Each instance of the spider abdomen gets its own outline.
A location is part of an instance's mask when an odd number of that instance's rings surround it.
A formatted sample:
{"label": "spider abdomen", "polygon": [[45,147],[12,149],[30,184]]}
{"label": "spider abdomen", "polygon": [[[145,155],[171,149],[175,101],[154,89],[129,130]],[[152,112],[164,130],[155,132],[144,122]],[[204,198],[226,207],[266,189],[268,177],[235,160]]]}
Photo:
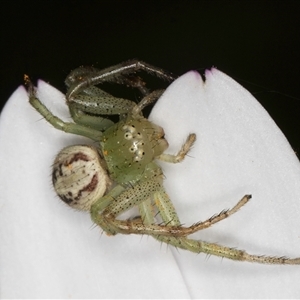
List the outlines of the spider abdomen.
{"label": "spider abdomen", "polygon": [[67,204],[76,209],[85,210],[89,210],[91,206],[95,201],[103,196],[111,185],[111,181],[104,166],[103,162],[96,148],[89,146],[78,145],[67,147],[61,150],[57,156],[53,165],[52,180],[54,188],[59,197]]}

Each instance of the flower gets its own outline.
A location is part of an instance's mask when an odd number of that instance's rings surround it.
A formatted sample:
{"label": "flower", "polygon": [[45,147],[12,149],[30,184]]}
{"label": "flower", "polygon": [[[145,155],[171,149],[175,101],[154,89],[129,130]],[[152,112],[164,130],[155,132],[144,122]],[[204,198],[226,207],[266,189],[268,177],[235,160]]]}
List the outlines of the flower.
{"label": "flower", "polygon": [[[118,298],[155,298],[268,297],[300,297],[299,286],[300,271],[298,266],[271,266],[238,262],[204,255],[197,255],[160,244],[150,237],[133,235],[118,235],[112,238],[102,234],[100,228],[94,226],[88,214],[72,210],[59,200],[51,186],[51,165],[57,152],[66,145],[91,142],[84,138],[61,132],[53,128],[29,105],[25,88],[19,87],[9,100],[0,117],[0,240],[0,275],[1,297],[6,298]],[[197,133],[197,142],[182,164],[174,165],[161,163],[166,177],[165,185],[183,224],[189,225],[235,205],[244,194],[252,194],[252,200],[236,214],[210,228],[193,235],[196,238],[246,250],[252,254],[300,256],[300,164],[288,142],[273,120],[252,95],[232,79],[215,68],[205,73],[205,83],[197,72],[191,71],[173,82],[152,110],[150,119],[164,128],[170,146],[167,153],[176,153],[188,134],[193,132]],[[51,111],[70,122],[63,95],[41,80],[38,86],[38,95]]]}

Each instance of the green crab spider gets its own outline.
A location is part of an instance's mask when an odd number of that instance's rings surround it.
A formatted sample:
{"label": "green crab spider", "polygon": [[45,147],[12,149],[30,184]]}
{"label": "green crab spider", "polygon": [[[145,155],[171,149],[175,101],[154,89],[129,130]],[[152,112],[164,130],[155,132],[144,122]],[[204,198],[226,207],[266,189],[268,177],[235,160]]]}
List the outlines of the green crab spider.
{"label": "green crab spider", "polygon": [[[172,81],[174,77],[161,69],[137,60],[132,60],[101,70],[91,68],[81,67],[72,71],[66,79],[67,90],[66,101],[74,123],[67,123],[52,114],[44,104],[37,98],[34,86],[25,74],[25,81],[28,86],[29,102],[52,126],[65,132],[87,137],[99,143],[99,147],[80,145],[65,147],[57,156],[53,165],[52,180],[56,192],[63,201],[73,208],[90,212],[92,220],[104,230],[108,235],[125,234],[147,234],[160,241],[182,249],[197,253],[204,253],[234,260],[271,264],[300,264],[300,258],[294,258],[251,255],[244,251],[199,240],[189,239],[188,235],[211,226],[235,213],[250,200],[251,195],[246,195],[231,209],[223,211],[202,222],[198,222],[188,227],[182,226],[176,211],[163,186],[164,176],[162,170],[155,160],[159,160],[171,163],[181,163],[197,139],[195,134],[189,134],[186,141],[176,155],[167,154],[168,143],[164,137],[164,130],[143,116],[142,111],[146,106],[156,101],[162,95],[163,90],[149,91],[142,80],[134,74],[142,70],[165,80]],[[127,85],[138,89],[144,97],[138,104],[127,99],[117,98],[95,86],[104,82],[110,82]],[[124,212],[137,206],[141,215],[137,218],[124,220],[117,218]],[[112,115],[119,115],[119,122],[114,122],[108,117]],[[155,218],[158,213],[162,221],[158,223]]]}

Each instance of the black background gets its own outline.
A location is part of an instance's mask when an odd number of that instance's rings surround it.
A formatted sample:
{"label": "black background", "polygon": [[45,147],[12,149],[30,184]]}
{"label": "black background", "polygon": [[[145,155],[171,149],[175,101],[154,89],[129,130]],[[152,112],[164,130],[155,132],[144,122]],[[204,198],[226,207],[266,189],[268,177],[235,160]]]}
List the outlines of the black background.
{"label": "black background", "polygon": [[191,69],[196,69],[203,73],[204,69],[215,66],[235,79],[252,92],[268,111],[285,134],[296,152],[300,153],[300,94],[299,90],[300,24],[300,9],[297,1],[139,1],[1,1],[1,107],[17,87],[23,83],[23,74],[28,74],[35,80],[41,78],[63,91],[65,78],[69,71],[81,65],[92,65],[103,68],[131,58],[137,58],[180,75]]}

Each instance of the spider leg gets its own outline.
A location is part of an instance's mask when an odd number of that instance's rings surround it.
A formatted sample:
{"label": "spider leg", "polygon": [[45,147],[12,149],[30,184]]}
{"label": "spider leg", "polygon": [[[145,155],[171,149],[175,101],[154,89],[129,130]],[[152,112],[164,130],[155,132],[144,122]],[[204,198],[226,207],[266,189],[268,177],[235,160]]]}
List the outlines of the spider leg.
{"label": "spider leg", "polygon": [[[171,75],[162,69],[153,66],[141,61],[137,60],[130,60],[119,64],[99,71],[93,68],[89,75],[90,76],[86,76],[86,71],[78,71],[78,69],[72,71],[68,78],[80,78],[78,74],[80,75],[84,74],[85,76],[82,76],[82,80],[75,80],[73,84],[71,85],[66,97],[69,101],[75,95],[79,93],[83,90],[90,86],[99,84],[103,82],[107,82],[112,81],[118,83],[124,84],[124,75],[134,73],[137,71],[142,70],[150,74],[153,74],[160,78],[170,81],[176,79]],[[72,82],[72,79],[67,79],[71,82]]]}
{"label": "spider leg", "polygon": [[72,105],[77,108],[87,113],[91,113],[95,115],[114,115],[112,114],[118,115],[127,113],[132,111],[133,107],[137,104],[135,102],[127,99],[115,97],[108,93],[94,86],[91,86],[86,89],[75,97],[68,101],[68,105]]}
{"label": "spider leg", "polygon": [[135,115],[139,115],[146,106],[156,101],[163,94],[164,90],[157,90],[150,92],[144,87],[140,86],[140,91],[145,95],[141,101],[137,104],[133,101],[122,98],[118,98],[94,86],[90,86],[78,94],[74,95],[68,102],[70,113],[74,121],[79,124],[90,126],[95,129],[101,130],[101,131],[105,130],[114,124],[111,120],[101,117],[104,115],[120,115],[127,114],[132,112]]}
{"label": "spider leg", "polygon": [[133,76],[127,77],[129,76],[122,76],[124,77],[121,81],[121,83],[127,86],[138,89],[140,93],[144,96],[148,95],[150,92],[148,88],[146,87],[146,83],[138,76]]}
{"label": "spider leg", "polygon": [[132,112],[135,116],[136,115],[140,114],[143,109],[148,105],[149,105],[154,102],[158,100],[159,97],[163,94],[164,90],[154,90],[154,91],[150,93],[146,96],[133,108]]}
{"label": "spider leg", "polygon": [[183,227],[179,220],[179,219],[174,206],[169,197],[163,188],[162,188],[154,194],[155,203],[158,209],[163,220],[167,226],[172,227],[182,226],[182,234],[178,234],[175,236],[185,236],[207,228],[227,218],[235,213],[251,199],[251,195],[246,195],[232,208],[228,210],[224,210],[217,214],[202,222],[198,222],[189,227]]}
{"label": "spider leg", "polygon": [[182,146],[180,150],[176,155],[166,154],[164,153],[158,156],[157,159],[170,163],[178,163],[182,161],[190,150],[196,140],[196,134],[192,133],[193,134],[189,134],[186,141]]}
{"label": "spider leg", "polygon": [[[139,220],[121,220],[115,219],[121,214],[127,210],[141,203],[153,195],[161,186],[163,179],[162,175],[137,183],[136,184],[123,190],[120,187],[118,193],[114,189],[105,196],[98,200],[91,208],[91,214],[92,220],[110,235],[114,235],[118,233],[129,234],[133,233],[138,234],[172,234],[167,226],[162,226],[155,224],[146,225]],[[178,231],[177,227],[174,231]]]}
{"label": "spider leg", "polygon": [[[155,238],[160,241],[182,249],[197,253],[204,253],[239,261],[255,262],[265,264],[300,264],[300,257],[292,259],[285,257],[274,257],[262,255],[252,255],[242,250],[241,250],[199,240],[190,239],[185,237],[168,236],[158,235],[151,235]],[[180,225],[179,219],[176,213],[175,209],[168,196],[164,193],[157,192],[155,195],[155,203],[165,224],[171,227]],[[151,206],[151,202],[148,200],[139,205],[139,207],[143,222],[147,224],[150,223],[155,222]],[[239,204],[245,197],[235,206],[236,211],[240,205]],[[221,220],[216,220],[217,222]]]}
{"label": "spider leg", "polygon": [[103,134],[97,130],[77,124],[73,123],[65,122],[59,118],[53,115],[45,105],[37,98],[36,94],[35,89],[28,76],[26,74],[24,77],[26,85],[28,86],[29,102],[51,125],[57,129],[65,132],[87,137],[94,140],[98,141]]}
{"label": "spider leg", "polygon": [[[105,196],[97,201],[95,205],[92,206],[91,213],[93,221],[101,227],[110,235],[114,235],[118,233],[129,234],[144,234],[170,236],[175,237],[186,236],[210,226],[228,217],[234,213],[250,199],[250,196],[243,197],[233,209],[227,211],[223,211],[219,214],[203,222],[199,222],[188,227],[183,227],[180,223],[175,210],[172,204],[162,186],[163,178],[162,174],[137,183],[132,186],[128,187],[120,193],[113,196],[109,193]],[[155,194],[156,204],[164,220],[168,220],[167,225],[159,225],[154,223],[148,224],[135,220],[121,220],[117,219],[118,216],[127,210],[142,203],[153,196]],[[156,172],[161,172],[160,168],[153,163],[153,168],[157,168]],[[102,202],[109,203],[107,206],[103,207]],[[174,218],[174,225],[170,223]],[[113,189],[110,193],[115,193]]]}
{"label": "spider leg", "polygon": [[87,126],[96,130],[103,131],[104,131],[116,123],[107,118],[102,117],[97,115],[98,116],[91,115],[87,113],[86,113],[70,104],[69,106],[69,110],[72,118],[76,124],[81,124],[79,125]]}
{"label": "spider leg", "polygon": [[[73,86],[94,76],[98,74],[102,71],[101,70],[93,67],[86,67],[80,66],[82,67],[76,68],[77,69],[71,71],[69,75],[66,78],[65,83],[68,87]],[[135,76],[131,75],[130,76],[123,74],[119,74],[117,78],[111,80],[107,79],[107,81],[114,81],[114,83],[121,84],[134,88],[138,89],[141,93],[141,94],[145,96],[149,93],[149,91],[146,87],[146,83],[139,76]],[[85,88],[82,92],[86,92]]]}
{"label": "spider leg", "polygon": [[[97,128],[97,121],[101,115],[116,115],[127,114],[131,112],[136,115],[140,114],[143,109],[148,105],[156,101],[162,94],[165,90],[156,90],[150,93],[146,96],[137,104],[134,102],[126,99],[120,98],[115,97],[104,91],[96,87],[89,87],[81,93],[77,95],[68,102],[69,109],[72,117],[74,121],[85,125],[87,124],[85,120],[89,116],[94,117],[96,121],[93,121],[93,128]],[[92,122],[88,121],[88,125]]]}
{"label": "spider leg", "polygon": [[136,103],[130,100],[122,98],[115,97],[108,93],[96,87],[93,86],[86,89],[82,92],[78,94],[71,99],[68,99],[68,105],[81,110],[81,111],[95,115],[118,115],[128,113],[132,111],[133,107],[135,107]]}

